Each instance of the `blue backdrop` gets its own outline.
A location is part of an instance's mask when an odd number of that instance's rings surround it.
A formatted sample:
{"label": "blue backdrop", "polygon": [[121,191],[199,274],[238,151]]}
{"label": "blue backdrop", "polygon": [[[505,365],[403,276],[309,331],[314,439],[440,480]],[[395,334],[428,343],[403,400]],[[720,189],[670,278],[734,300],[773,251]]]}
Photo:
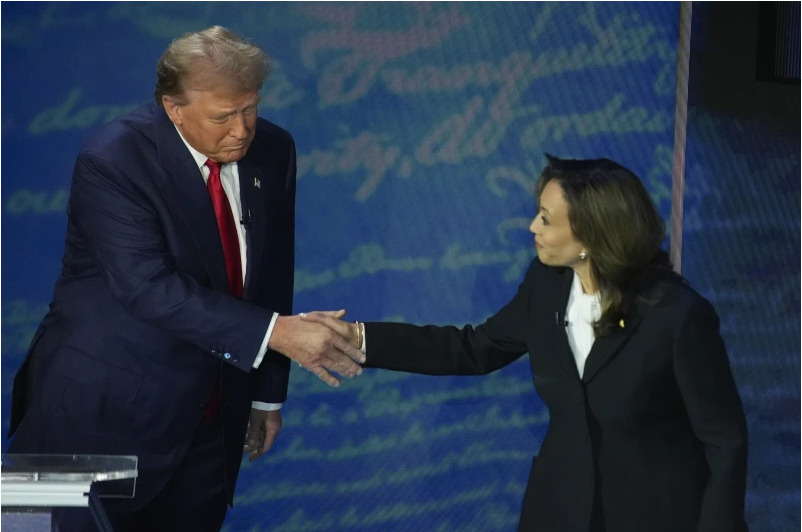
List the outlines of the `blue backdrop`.
{"label": "blue backdrop", "polygon": [[[509,300],[535,252],[527,227],[534,213],[533,185],[548,152],[566,158],[610,157],[642,177],[666,219],[670,206],[679,5],[675,3],[254,3],[220,2],[70,3],[2,2],[2,422],[7,432],[11,381],[50,298],[63,250],[66,199],[73,162],[82,142],[95,127],[152,97],[156,62],[169,41],[185,32],[219,24],[252,38],[271,55],[273,70],[263,92],[260,114],[293,132],[298,148],[296,311],[347,308],[350,319],[462,324],[480,322]],[[486,378],[424,377],[371,370],[335,391],[304,370],[293,370],[284,428],[270,455],[255,463],[244,462],[235,503],[224,525],[228,531],[332,531],[339,530],[514,531],[529,467],[548,426],[548,413],[534,391],[527,360],[522,360]],[[684,274],[717,307],[747,412],[751,438],[748,516],[752,532],[799,529],[799,141],[756,130],[746,117],[720,115],[692,103],[688,145]]]}

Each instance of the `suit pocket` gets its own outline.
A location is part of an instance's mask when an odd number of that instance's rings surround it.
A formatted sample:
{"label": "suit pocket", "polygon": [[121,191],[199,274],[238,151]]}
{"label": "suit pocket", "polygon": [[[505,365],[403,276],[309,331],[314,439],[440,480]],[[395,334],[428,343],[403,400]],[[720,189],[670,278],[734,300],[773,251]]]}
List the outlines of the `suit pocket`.
{"label": "suit pocket", "polygon": [[67,347],[60,351],[51,365],[43,381],[41,401],[43,409],[51,415],[78,420],[82,423],[94,426],[101,431],[125,428],[136,414],[135,402],[142,386],[143,380],[141,376],[96,360],[77,350]]}
{"label": "suit pocket", "polygon": [[60,352],[50,369],[67,377],[74,382],[101,390],[109,396],[124,402],[133,402],[136,398],[142,385],[142,377],[137,374],[105,363],[92,358],[77,350],[71,348],[67,348]]}

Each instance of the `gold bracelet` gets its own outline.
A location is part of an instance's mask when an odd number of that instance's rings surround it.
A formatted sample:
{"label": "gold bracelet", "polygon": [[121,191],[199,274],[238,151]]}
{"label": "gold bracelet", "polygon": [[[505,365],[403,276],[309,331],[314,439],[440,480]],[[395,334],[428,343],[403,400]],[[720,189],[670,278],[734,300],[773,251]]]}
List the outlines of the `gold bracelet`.
{"label": "gold bracelet", "polygon": [[360,322],[356,321],[353,323],[355,323],[357,331],[357,343],[356,347],[357,349],[361,349],[362,348],[363,340],[362,331]]}

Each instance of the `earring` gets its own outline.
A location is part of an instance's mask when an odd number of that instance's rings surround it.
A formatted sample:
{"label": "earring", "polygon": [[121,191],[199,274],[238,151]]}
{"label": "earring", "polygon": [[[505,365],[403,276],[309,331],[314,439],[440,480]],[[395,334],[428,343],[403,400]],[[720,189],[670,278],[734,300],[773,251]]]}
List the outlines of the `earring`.
{"label": "earring", "polygon": [[585,251],[581,251],[579,255],[580,260],[585,260],[587,257],[587,253]]}

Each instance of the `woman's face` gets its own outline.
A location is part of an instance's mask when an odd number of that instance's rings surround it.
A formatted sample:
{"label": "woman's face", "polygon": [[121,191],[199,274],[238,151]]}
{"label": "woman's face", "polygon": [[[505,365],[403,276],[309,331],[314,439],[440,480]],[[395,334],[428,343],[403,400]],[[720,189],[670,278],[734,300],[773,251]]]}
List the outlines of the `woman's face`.
{"label": "woman's face", "polygon": [[538,257],[542,263],[551,266],[576,267],[587,262],[580,259],[579,254],[585,249],[581,242],[577,240],[571,228],[568,213],[568,205],[564,197],[562,188],[557,181],[552,180],[546,184],[539,199],[539,210],[529,228],[533,235]]}

